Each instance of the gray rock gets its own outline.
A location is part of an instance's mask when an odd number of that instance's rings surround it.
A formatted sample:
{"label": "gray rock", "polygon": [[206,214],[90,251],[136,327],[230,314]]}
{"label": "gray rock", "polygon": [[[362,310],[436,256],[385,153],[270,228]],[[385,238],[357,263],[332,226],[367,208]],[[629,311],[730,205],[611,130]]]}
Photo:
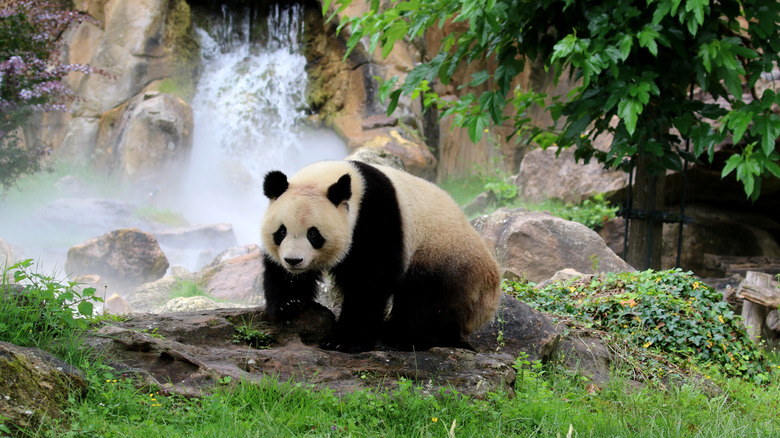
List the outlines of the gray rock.
{"label": "gray rock", "polygon": [[169,263],[154,237],[150,234],[137,229],[121,229],[112,231],[101,236],[72,247],[69,250],[65,267],[67,272],[78,275],[97,274],[112,288],[112,292],[120,292],[124,290],[131,290],[141,284],[156,280],[163,277],[168,268]]}
{"label": "gray rock", "polygon": [[537,283],[549,278],[562,269],[571,268],[583,273],[633,271],[633,269],[609,249],[597,233],[581,224],[554,217],[548,214],[518,210],[500,209],[489,216],[483,217],[476,221],[476,226],[503,268],[505,277],[526,279]]}
{"label": "gray rock", "polygon": [[573,149],[565,149],[556,159],[556,150],[552,148],[546,150],[536,149],[526,154],[521,162],[520,170],[515,182],[518,187],[520,197],[529,201],[539,202],[549,199],[559,199],[565,202],[573,202],[577,203],[599,193],[611,193],[627,186],[627,174],[620,170],[604,170],[601,164],[593,160],[588,165],[575,162]]}
{"label": "gray rock", "polygon": [[81,372],[69,364],[37,348],[26,348],[0,341],[0,418],[13,432],[34,430],[43,417],[58,419],[63,417],[61,410],[69,394],[81,395],[87,388]]}

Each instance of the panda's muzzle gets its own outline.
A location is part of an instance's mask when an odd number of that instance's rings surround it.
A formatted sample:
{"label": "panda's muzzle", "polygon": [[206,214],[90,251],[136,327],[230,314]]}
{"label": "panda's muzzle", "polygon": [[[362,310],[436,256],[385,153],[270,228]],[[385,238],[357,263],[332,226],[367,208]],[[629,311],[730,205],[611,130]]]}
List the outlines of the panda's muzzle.
{"label": "panda's muzzle", "polygon": [[294,267],[298,265],[302,262],[303,262],[303,258],[284,258],[284,261],[292,267]]}

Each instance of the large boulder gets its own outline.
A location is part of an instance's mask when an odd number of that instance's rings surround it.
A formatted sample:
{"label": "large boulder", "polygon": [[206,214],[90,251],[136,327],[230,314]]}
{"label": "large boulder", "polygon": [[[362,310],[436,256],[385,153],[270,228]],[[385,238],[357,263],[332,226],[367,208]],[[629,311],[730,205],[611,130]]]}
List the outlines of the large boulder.
{"label": "large boulder", "polygon": [[97,274],[110,286],[116,287],[119,291],[112,288],[112,292],[130,290],[138,285],[162,278],[169,266],[169,262],[159,246],[156,239],[150,234],[137,229],[122,229],[112,231],[70,248],[68,252],[65,268],[69,274],[74,273],[78,275]]}
{"label": "large boulder", "polygon": [[[168,73],[169,68],[164,61],[164,32],[165,14],[168,4],[168,0],[128,0],[105,2],[103,28],[102,33],[98,29],[78,30],[72,44],[71,59],[88,63],[92,67],[103,70],[106,74],[76,75],[69,79],[77,95],[84,98],[74,103],[72,110],[76,116],[97,117],[104,112],[119,105],[138,93],[151,81],[165,77]],[[93,25],[82,23],[81,28],[86,28]],[[100,14],[96,7],[95,14]]]}
{"label": "large boulder", "polygon": [[553,148],[545,150],[536,149],[526,154],[521,163],[519,173],[515,181],[520,197],[528,201],[539,202],[551,199],[557,199],[567,202],[578,203],[598,193],[612,193],[626,186],[628,181],[626,173],[620,170],[605,170],[601,164],[593,160],[588,164],[579,163],[574,161],[574,150],[570,148],[563,150],[557,158],[556,152]]}
{"label": "large boulder", "polygon": [[12,432],[33,431],[43,418],[58,419],[63,417],[61,410],[71,394],[78,394],[86,390],[87,386],[81,373],[78,369],[46,352],[36,348],[26,348],[0,341],[0,417],[2,424],[10,428]]}
{"label": "large boulder", "polygon": [[[215,298],[232,302],[259,305],[265,305],[264,296],[255,289],[255,285],[260,283],[258,277],[262,277],[263,267],[263,255],[259,246],[253,244],[231,249],[220,255],[211,263],[201,270],[201,276],[205,291],[211,296]],[[224,257],[229,254],[235,255],[232,257]]]}
{"label": "large boulder", "polygon": [[[192,137],[193,117],[192,108],[185,102],[179,98],[169,94],[152,91],[138,95],[130,100],[114,124],[112,116],[109,126],[101,126],[97,149],[104,157],[101,161],[107,164],[109,172],[116,174],[126,182],[148,181],[150,186],[165,184],[173,176],[177,176],[182,173],[188,164],[192,149]],[[106,116],[101,123],[105,124]]]}
{"label": "large boulder", "polygon": [[552,277],[557,272],[566,268],[571,268],[583,273],[608,272],[621,272],[633,269],[608,248],[596,232],[579,223],[565,220],[543,213],[518,210],[500,209],[494,213],[478,219],[475,224],[491,250],[504,270],[504,276],[526,279],[537,283]]}

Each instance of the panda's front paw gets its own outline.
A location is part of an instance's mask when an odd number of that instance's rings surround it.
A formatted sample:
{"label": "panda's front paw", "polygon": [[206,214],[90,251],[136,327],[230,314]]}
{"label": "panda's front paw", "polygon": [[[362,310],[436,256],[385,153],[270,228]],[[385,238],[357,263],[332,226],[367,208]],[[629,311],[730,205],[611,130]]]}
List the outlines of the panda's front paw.
{"label": "panda's front paw", "polygon": [[359,342],[335,335],[328,335],[320,341],[320,348],[327,350],[334,350],[349,353],[357,353],[369,351],[373,348],[373,342]]}
{"label": "panda's front paw", "polygon": [[290,320],[298,315],[304,309],[306,302],[300,299],[291,299],[276,306],[268,306],[266,311],[271,322],[278,322]]}

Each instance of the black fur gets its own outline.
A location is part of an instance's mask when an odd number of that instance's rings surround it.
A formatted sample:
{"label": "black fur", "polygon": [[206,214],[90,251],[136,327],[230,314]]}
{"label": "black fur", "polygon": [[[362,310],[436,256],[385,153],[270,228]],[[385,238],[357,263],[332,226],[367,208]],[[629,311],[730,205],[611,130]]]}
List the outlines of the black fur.
{"label": "black fur", "polygon": [[295,316],[316,298],[317,291],[317,282],[321,277],[321,273],[316,271],[310,271],[300,274],[292,274],[271,259],[268,255],[264,255],[264,274],[263,282],[267,316],[273,322],[277,322],[287,320]]}
{"label": "black fur", "polygon": [[280,171],[271,171],[266,174],[263,185],[264,195],[270,199],[275,199],[282,195],[287,189],[289,185],[286,175]]}
{"label": "black fur", "polygon": [[349,174],[345,174],[335,183],[328,188],[327,197],[335,206],[339,206],[342,202],[350,199],[352,195],[351,188],[351,178]]}
{"label": "black fur", "polygon": [[[470,267],[446,264],[434,271],[425,267],[426,254],[418,255],[408,272],[403,272],[403,232],[402,215],[393,184],[387,176],[375,167],[361,162],[353,162],[364,181],[364,192],[358,208],[358,214],[349,252],[341,263],[332,270],[333,279],[343,298],[340,316],[333,330],[320,343],[321,348],[352,352],[371,350],[379,338],[388,345],[398,348],[423,350],[435,345],[444,346],[469,347],[461,339],[459,319],[464,311],[453,298],[460,296],[458,280],[460,271]],[[314,271],[294,276],[266,256],[264,283],[268,312],[273,322],[293,317],[317,296],[316,284],[322,274]],[[335,206],[352,197],[348,173],[329,188],[327,197]],[[390,296],[393,296],[393,309],[387,323],[384,319]]]}
{"label": "black fur", "polygon": [[364,180],[364,193],[359,205],[357,221],[353,233],[351,249],[345,258],[332,272],[335,282],[343,297],[341,314],[333,332],[320,343],[323,348],[351,352],[364,351],[372,348],[381,330],[385,312],[390,296],[401,286],[399,282],[403,273],[403,237],[402,220],[394,186],[386,175],[374,167],[360,162],[352,162],[357,168]]}

